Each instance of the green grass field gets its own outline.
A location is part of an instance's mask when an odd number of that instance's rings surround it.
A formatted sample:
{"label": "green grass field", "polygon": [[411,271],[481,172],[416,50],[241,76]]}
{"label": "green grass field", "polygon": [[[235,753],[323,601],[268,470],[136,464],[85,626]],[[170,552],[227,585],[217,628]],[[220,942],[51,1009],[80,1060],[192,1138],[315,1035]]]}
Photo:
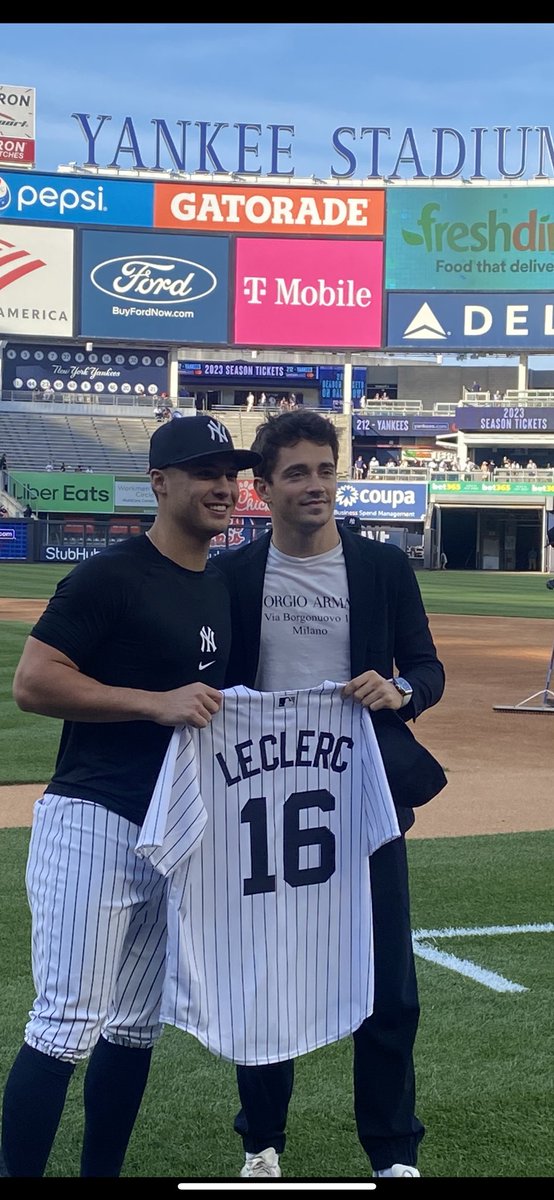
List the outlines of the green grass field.
{"label": "green grass field", "polygon": [[[413,930],[431,930],[416,958],[422,1009],[416,1052],[419,1115],[427,1127],[419,1163],[423,1176],[441,1178],[546,1178],[554,1175],[551,1087],[554,1032],[551,1017],[552,975],[552,870],[554,831],[409,841]],[[241,1143],[231,1128],[237,1104],[234,1066],[216,1059],[189,1035],[167,1027],[154,1055],[150,1080],[123,1171],[128,1178],[235,1179],[242,1163]],[[288,1127],[289,1141],[282,1163],[286,1179],[361,1179],[369,1177],[368,1162],[359,1145],[353,1120],[351,1038],[299,1059]],[[29,834],[27,829],[0,830],[0,1089],[18,1049],[33,994],[29,963],[30,925],[24,887],[24,869]],[[0,782],[43,782],[51,773],[62,723],[18,711],[11,697],[11,682],[29,624],[2,622],[0,626]],[[417,573],[428,612],[553,618],[554,594],[545,590],[545,576],[445,572]],[[50,1177],[77,1177],[82,1134],[82,1086],[84,1065],[76,1070],[48,1170]],[[0,566],[0,596],[48,597],[67,567],[14,565]],[[497,992],[490,983],[499,977],[526,990]],[[441,952],[451,956],[450,967],[432,960]]]}
{"label": "green grass field", "polygon": [[[517,574],[510,573],[461,571],[417,571],[417,577],[428,612],[453,613],[480,615],[554,618],[554,592],[546,589],[546,575],[533,572]],[[59,579],[68,573],[68,564],[9,564],[0,564],[0,597],[47,598],[52,594]]]}

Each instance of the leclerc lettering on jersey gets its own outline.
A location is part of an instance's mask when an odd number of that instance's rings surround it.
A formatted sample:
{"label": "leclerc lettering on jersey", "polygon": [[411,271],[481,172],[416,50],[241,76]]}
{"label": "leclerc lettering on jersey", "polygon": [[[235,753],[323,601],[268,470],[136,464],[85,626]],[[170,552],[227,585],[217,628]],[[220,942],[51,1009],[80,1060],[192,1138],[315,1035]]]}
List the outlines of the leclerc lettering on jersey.
{"label": "leclerc lettering on jersey", "polygon": [[248,1066],[287,1060],[349,1035],[373,1012],[373,954],[369,854],[400,833],[371,718],[360,704],[341,698],[342,684],[326,682],[315,688],[284,693],[260,692],[241,687],[224,690],[222,708],[204,730],[175,729],[135,851],[168,877],[168,944],[161,1021],[188,1031],[217,1056]]}

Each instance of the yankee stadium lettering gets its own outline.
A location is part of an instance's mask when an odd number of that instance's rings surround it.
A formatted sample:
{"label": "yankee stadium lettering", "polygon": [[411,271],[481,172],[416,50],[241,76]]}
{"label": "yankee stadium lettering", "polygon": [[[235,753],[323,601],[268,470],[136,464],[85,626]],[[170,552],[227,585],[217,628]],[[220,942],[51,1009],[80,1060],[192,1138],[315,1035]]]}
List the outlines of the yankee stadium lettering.
{"label": "yankee stadium lettering", "polygon": [[[345,750],[352,750],[353,742],[351,737],[343,735],[337,737],[330,732],[300,729],[293,745],[287,747],[287,734],[285,730],[278,735],[273,734],[263,735],[256,743],[256,758],[248,752],[255,744],[251,739],[235,744],[234,749],[236,756],[235,774],[234,775],[222,753],[218,752],[215,756],[223,774],[228,787],[236,785],[242,780],[258,775],[265,771],[274,771],[279,768],[307,766],[323,769],[329,769],[340,773],[347,769],[350,759],[350,755],[343,759],[342,755]],[[318,738],[314,746],[309,743]]]}

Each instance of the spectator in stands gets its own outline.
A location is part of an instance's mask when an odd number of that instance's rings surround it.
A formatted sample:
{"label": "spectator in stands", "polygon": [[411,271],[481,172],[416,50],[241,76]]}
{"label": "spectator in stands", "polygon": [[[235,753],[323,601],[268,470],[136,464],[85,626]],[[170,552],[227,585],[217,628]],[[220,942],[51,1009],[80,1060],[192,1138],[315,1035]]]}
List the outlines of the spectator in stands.
{"label": "spectator in stands", "polygon": [[365,462],[362,455],[359,454],[354,463],[353,474],[354,480],[360,480],[364,478],[365,474]]}
{"label": "spectator in stands", "polygon": [[75,471],[78,472],[83,472],[84,469],[81,463],[78,463],[75,468]]}
{"label": "spectator in stands", "polygon": [[478,381],[473,381],[471,389],[471,391],[475,393],[479,393],[481,390],[480,385]]}
{"label": "spectator in stands", "polygon": [[2,490],[7,490],[7,476],[8,470],[7,459],[4,451],[0,457],[0,486]]}
{"label": "spectator in stands", "polygon": [[64,461],[61,462],[59,469],[61,472],[65,472],[67,470],[66,465]]}
{"label": "spectator in stands", "polygon": [[493,402],[496,403],[501,403],[503,398],[502,393],[498,389],[494,392],[493,397]]}
{"label": "spectator in stands", "polygon": [[24,510],[22,515],[26,518],[29,518],[33,516],[33,510],[28,502]]}
{"label": "spectator in stands", "polygon": [[7,463],[6,454],[3,452],[0,457],[0,470],[7,470]]}
{"label": "spectator in stands", "polygon": [[253,392],[249,390],[246,400],[246,411],[249,412],[254,408],[255,402],[255,397]]}
{"label": "spectator in stands", "polygon": [[46,465],[45,470],[48,471],[53,471],[54,469],[53,463],[49,461]]}
{"label": "spectator in stands", "polygon": [[379,469],[380,465],[378,458],[374,454],[370,459],[368,465],[367,474],[369,478],[375,471]]}

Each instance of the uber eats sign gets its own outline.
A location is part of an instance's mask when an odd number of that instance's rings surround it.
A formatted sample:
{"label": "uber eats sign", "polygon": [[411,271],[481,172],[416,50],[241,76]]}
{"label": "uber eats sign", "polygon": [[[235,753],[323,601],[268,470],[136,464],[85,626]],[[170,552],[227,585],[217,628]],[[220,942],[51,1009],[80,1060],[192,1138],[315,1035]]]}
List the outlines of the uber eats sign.
{"label": "uber eats sign", "polygon": [[35,513],[46,512],[113,513],[114,509],[113,495],[114,491],[114,479],[113,475],[69,471],[65,472],[38,472],[10,471],[11,494],[23,504],[29,504]]}

